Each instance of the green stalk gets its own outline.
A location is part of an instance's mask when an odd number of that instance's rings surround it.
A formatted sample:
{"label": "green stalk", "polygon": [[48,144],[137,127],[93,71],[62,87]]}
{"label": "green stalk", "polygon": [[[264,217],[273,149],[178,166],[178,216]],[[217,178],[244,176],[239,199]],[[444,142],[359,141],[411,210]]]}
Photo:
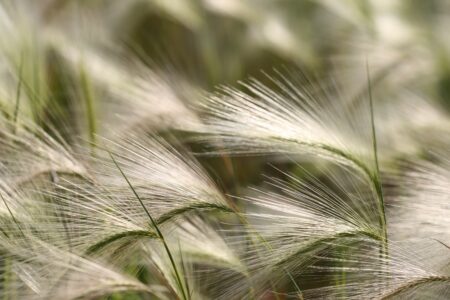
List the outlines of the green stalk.
{"label": "green stalk", "polygon": [[381,181],[378,158],[378,152],[374,114],[371,83],[368,64],[366,64],[367,69],[368,91],[369,95],[371,119],[372,142],[375,164],[375,172],[370,170],[365,163],[352,155],[330,145],[318,143],[306,143],[293,139],[281,139],[278,137],[274,137],[278,139],[296,143],[313,148],[321,149],[327,152],[344,159],[345,160],[350,162],[362,171],[366,175],[373,186],[377,196],[379,216],[379,224],[383,237],[383,253],[387,255],[387,230],[385,208],[384,198]]}
{"label": "green stalk", "polygon": [[16,134],[17,126],[17,122],[20,105],[20,101],[22,85],[23,75],[22,76],[23,70],[23,63],[24,59],[23,50],[21,53],[19,68],[19,75],[17,87],[16,92],[16,102],[13,117],[14,134],[15,132]]}
{"label": "green stalk", "polygon": [[[181,265],[183,273],[184,274],[186,274],[185,266],[182,254],[180,243],[179,239],[178,242],[178,246],[180,255]],[[190,291],[188,282],[186,276],[184,276],[185,285],[186,287],[187,293],[189,296],[190,299],[192,296],[192,292]]]}
{"label": "green stalk", "polygon": [[383,253],[387,255],[387,230],[386,221],[385,206],[380,174],[378,158],[377,144],[375,123],[374,118],[374,114],[372,94],[370,75],[368,62],[366,61],[367,76],[368,84],[368,89],[370,106],[371,120],[372,135],[373,147],[374,158],[375,164],[375,174],[373,175],[374,181],[373,181],[379,202],[378,203],[379,208],[380,226],[383,231],[383,239],[384,237],[383,246]]}
{"label": "green stalk", "polygon": [[[407,62],[408,61],[406,60],[410,58],[408,54],[405,54],[400,57],[394,61],[385,66],[381,68],[376,72],[372,72],[373,75],[371,80],[375,85],[384,80],[385,80],[392,70],[398,67],[402,66],[402,64]],[[367,89],[368,88],[364,87],[359,90],[351,97],[350,101],[346,104],[348,108],[349,107],[354,105],[358,105],[362,102],[356,102],[363,97],[367,93]]]}
{"label": "green stalk", "polygon": [[93,91],[87,74],[84,68],[83,64],[81,64],[80,69],[80,76],[81,88],[86,108],[87,120],[88,130],[90,142],[94,145],[95,143],[96,127],[96,123],[95,108]]}
{"label": "green stalk", "polygon": [[45,121],[42,119],[43,115],[43,105],[42,101],[45,101],[42,99],[46,99],[45,95],[41,95],[40,76],[41,63],[40,58],[38,52],[39,50],[35,49],[35,50],[32,54],[34,57],[32,67],[32,87],[31,92],[34,96],[32,102],[35,103],[34,108],[35,112],[33,113],[37,114],[37,118],[36,121],[40,122]]}
{"label": "green stalk", "polygon": [[297,297],[298,295],[299,300],[304,300],[303,294],[300,288],[297,283],[293,277],[290,272],[285,269],[284,269],[291,281],[292,281],[297,292]]}
{"label": "green stalk", "polygon": [[116,167],[117,167],[121,174],[124,178],[135,196],[138,200],[151,222],[151,223],[155,229],[158,236],[161,240],[168,256],[174,271],[176,277],[177,283],[181,289],[182,295],[184,300],[188,300],[185,290],[183,286],[179,272],[176,266],[175,261],[163,235],[158,226],[158,225],[153,218],[147,209],[142,200],[123,171],[115,159],[111,152],[108,151],[109,154]]}

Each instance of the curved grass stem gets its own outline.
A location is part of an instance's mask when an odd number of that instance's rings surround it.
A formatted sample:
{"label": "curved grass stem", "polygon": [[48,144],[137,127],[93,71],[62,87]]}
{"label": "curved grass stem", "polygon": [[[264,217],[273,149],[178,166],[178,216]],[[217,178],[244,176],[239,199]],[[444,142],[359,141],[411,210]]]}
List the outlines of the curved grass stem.
{"label": "curved grass stem", "polygon": [[144,204],[142,200],[125,174],[115,159],[111,152],[107,151],[115,165],[122,175],[132,191],[135,196],[140,203],[146,214],[150,220],[152,225],[154,228],[159,238],[162,242],[171,264],[176,277],[177,284],[178,284],[182,294],[184,300],[188,300],[188,296],[182,283],[180,274],[177,267],[173,256],[162,233],[159,228],[157,222],[153,218]]}
{"label": "curved grass stem", "polygon": [[[103,249],[109,245],[124,238],[133,237],[139,238],[143,237],[152,238],[160,238],[157,234],[151,231],[143,230],[134,230],[128,231],[121,232],[108,236],[100,241],[94,244],[87,249],[85,253],[86,255],[90,255],[95,253]],[[183,214],[190,211],[195,210],[209,210],[207,211],[215,210],[225,212],[233,212],[232,210],[224,206],[207,203],[196,203],[191,205],[172,210],[164,214],[156,219],[156,223],[160,225],[170,220],[175,217]]]}
{"label": "curved grass stem", "polygon": [[137,230],[133,231],[130,231],[122,232],[109,236],[106,238],[89,247],[84,254],[88,255],[92,254],[106,247],[110,244],[121,239],[129,237],[139,237],[154,238],[158,238],[158,237],[154,232],[142,230]]}

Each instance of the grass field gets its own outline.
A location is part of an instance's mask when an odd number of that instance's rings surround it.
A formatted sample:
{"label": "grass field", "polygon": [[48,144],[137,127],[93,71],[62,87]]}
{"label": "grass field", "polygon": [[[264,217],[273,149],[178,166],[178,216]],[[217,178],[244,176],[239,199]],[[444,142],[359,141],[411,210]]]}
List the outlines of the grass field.
{"label": "grass field", "polygon": [[450,3],[444,0],[344,0],[0,0],[0,300],[41,299],[175,299],[186,300],[209,299],[387,299],[450,299],[450,33]]}

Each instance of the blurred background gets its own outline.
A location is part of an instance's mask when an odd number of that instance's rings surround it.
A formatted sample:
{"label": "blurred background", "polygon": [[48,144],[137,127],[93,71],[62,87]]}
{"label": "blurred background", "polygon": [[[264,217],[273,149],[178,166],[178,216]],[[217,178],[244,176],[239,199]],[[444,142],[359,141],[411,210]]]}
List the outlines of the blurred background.
{"label": "blurred background", "polygon": [[[271,88],[267,95],[283,98],[285,105],[297,99],[288,95],[291,90],[277,86],[275,77],[313,98],[311,112],[303,107],[305,114],[313,120],[325,137],[311,137],[311,141],[335,142],[344,149],[358,148],[366,140],[365,155],[372,150],[371,121],[368,108],[365,115],[357,115],[368,106],[369,88],[373,95],[374,116],[384,191],[389,206],[389,196],[398,193],[396,183],[383,173],[404,168],[403,160],[449,160],[438,155],[442,149],[450,149],[450,1],[442,0],[108,0],[0,0],[0,127],[14,126],[12,135],[19,126],[40,128],[74,150],[82,162],[89,167],[90,154],[96,154],[96,144],[103,138],[126,135],[142,129],[165,137],[174,145],[186,148],[193,153],[226,195],[248,196],[255,192],[247,187],[269,188],[265,176],[284,177],[288,173],[299,179],[315,176],[319,183],[331,184],[323,174],[332,167],[322,160],[305,156],[288,158],[282,154],[231,156],[220,152],[220,143],[211,146],[203,135],[209,99],[231,100],[225,96],[233,87],[234,95],[262,97],[252,87],[260,82]],[[11,147],[12,156],[3,155],[6,167],[14,166],[15,148]],[[331,121],[322,123],[319,117],[332,115]],[[212,107],[220,120],[220,104]],[[354,132],[369,133],[361,139]],[[289,107],[273,105],[272,110]],[[251,118],[251,112],[243,112],[244,117]],[[35,145],[25,144],[27,151]],[[447,219],[437,207],[443,221]],[[211,149],[222,154],[211,155]],[[407,219],[415,225],[417,219]]]}
{"label": "blurred background", "polygon": [[[36,123],[52,134],[61,136],[70,145],[89,144],[95,142],[98,135],[105,136],[139,126],[178,138],[196,153],[204,150],[192,141],[192,133],[201,123],[201,104],[204,98],[225,86],[246,90],[240,82],[255,78],[270,85],[268,77],[276,73],[285,74],[300,73],[316,79],[318,87],[331,83],[344,89],[348,99],[366,92],[368,64],[373,83],[380,147],[395,148],[395,155],[420,154],[423,149],[417,142],[418,138],[442,142],[442,130],[445,136],[450,103],[450,2],[442,0],[410,0],[400,1],[378,0],[134,0],[0,0],[0,110],[7,119]],[[239,187],[261,182],[261,173],[268,172],[264,157],[242,158],[199,158],[229,192],[235,192]],[[393,139],[388,133],[394,129],[397,133]]]}

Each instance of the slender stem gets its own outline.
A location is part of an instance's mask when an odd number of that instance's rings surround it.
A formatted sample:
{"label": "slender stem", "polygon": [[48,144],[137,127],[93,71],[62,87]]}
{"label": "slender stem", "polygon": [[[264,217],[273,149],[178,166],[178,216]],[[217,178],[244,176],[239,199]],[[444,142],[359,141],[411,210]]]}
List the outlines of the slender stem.
{"label": "slender stem", "polygon": [[89,134],[90,141],[93,145],[95,144],[96,124],[95,110],[94,99],[92,88],[87,74],[84,68],[83,63],[80,67],[80,75],[81,87],[86,106],[87,122]]}
{"label": "slender stem", "polygon": [[371,121],[373,147],[375,166],[374,183],[379,202],[380,226],[383,231],[384,239],[384,248],[383,250],[386,254],[387,250],[387,232],[386,219],[384,198],[380,176],[380,172],[379,168],[376,133],[373,104],[371,82],[368,62],[366,59],[366,65],[368,85],[369,101],[370,105]]}
{"label": "slender stem", "polygon": [[17,127],[17,122],[20,105],[20,101],[22,85],[22,79],[24,55],[22,50],[21,55],[19,69],[19,75],[16,93],[16,104],[15,106],[13,118],[14,132],[15,134]]}
{"label": "slender stem", "polygon": [[125,174],[115,159],[111,152],[108,152],[112,160],[126,181],[133,193],[140,203],[145,212],[149,218],[152,224],[155,229],[157,234],[161,240],[174,270],[177,282],[180,288],[182,293],[183,299],[187,300],[188,299],[180,277],[179,272],[176,266],[175,261],[171,252],[162,233],[159,228],[157,224],[147,209],[142,200]]}
{"label": "slender stem", "polygon": [[[180,261],[183,273],[184,274],[186,274],[185,266],[182,254],[180,243],[179,239],[178,241],[178,245],[180,256]],[[189,288],[189,285],[186,276],[184,276],[185,285],[186,287],[187,293],[189,296],[190,299],[192,294]]]}
{"label": "slender stem", "polygon": [[435,239],[434,240],[439,243],[445,247],[450,250],[450,246],[449,246],[443,242],[439,240]]}
{"label": "slender stem", "polygon": [[304,300],[303,294],[301,290],[291,273],[284,268],[285,271],[289,277],[291,281],[294,285],[295,288],[297,292],[297,297],[298,295],[299,300]]}

